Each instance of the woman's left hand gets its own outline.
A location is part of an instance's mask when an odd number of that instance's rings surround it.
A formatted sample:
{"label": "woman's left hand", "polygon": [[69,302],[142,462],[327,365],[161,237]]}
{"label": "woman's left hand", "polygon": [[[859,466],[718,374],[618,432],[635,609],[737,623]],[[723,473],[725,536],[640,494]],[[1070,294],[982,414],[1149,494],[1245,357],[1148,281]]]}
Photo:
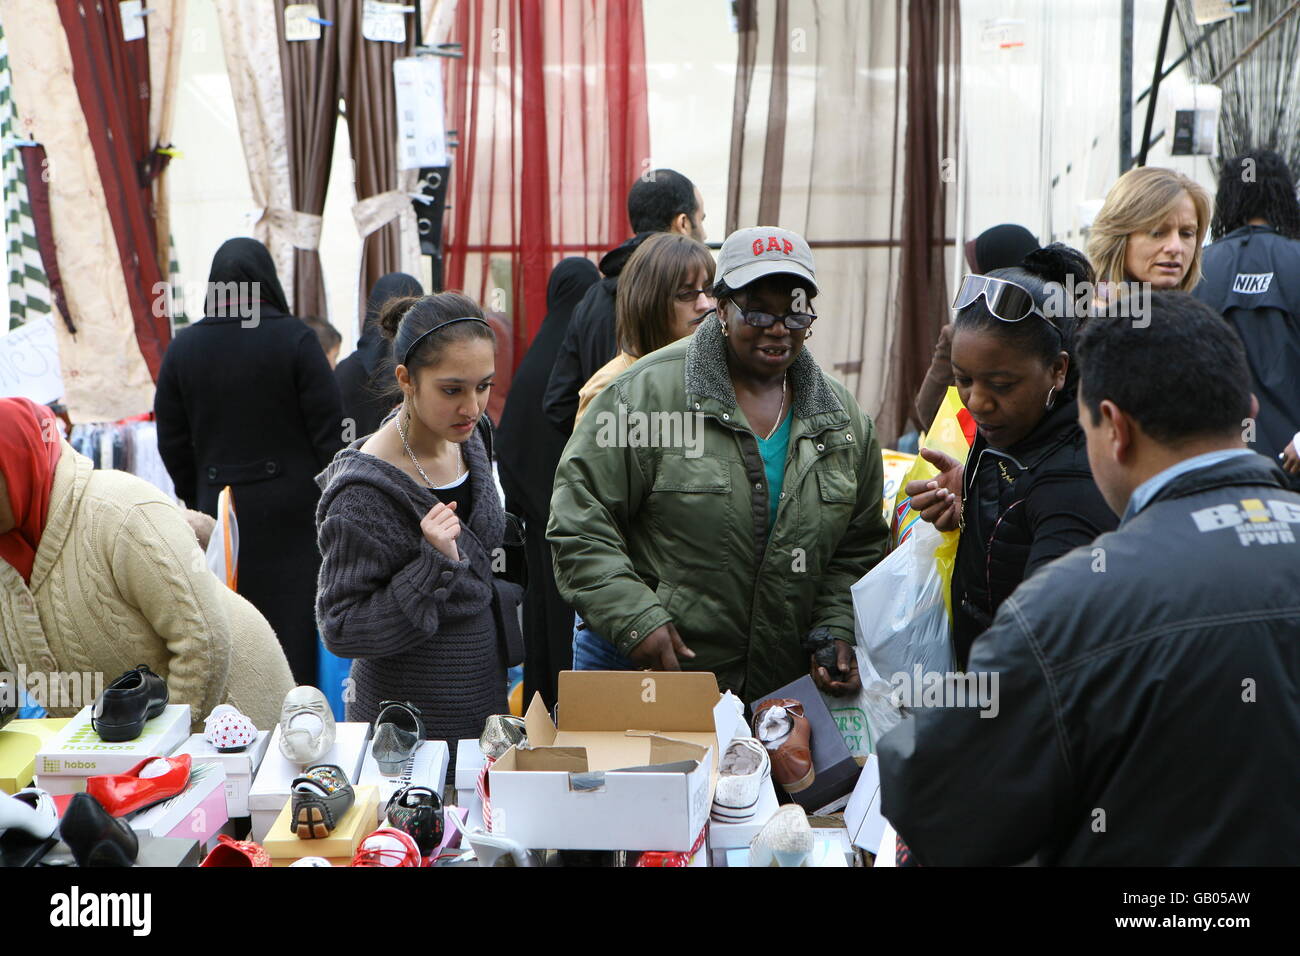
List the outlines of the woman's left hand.
{"label": "woman's left hand", "polygon": [[1281,456],[1282,466],[1285,471],[1292,475],[1300,474],[1300,456],[1294,440],[1286,446]]}
{"label": "woman's left hand", "polygon": [[845,680],[835,680],[825,667],[818,665],[815,656],[810,657],[810,673],[819,690],[834,696],[849,696],[861,690],[861,684],[855,650],[853,646],[844,641],[835,640],[836,664],[840,675],[847,675]]}

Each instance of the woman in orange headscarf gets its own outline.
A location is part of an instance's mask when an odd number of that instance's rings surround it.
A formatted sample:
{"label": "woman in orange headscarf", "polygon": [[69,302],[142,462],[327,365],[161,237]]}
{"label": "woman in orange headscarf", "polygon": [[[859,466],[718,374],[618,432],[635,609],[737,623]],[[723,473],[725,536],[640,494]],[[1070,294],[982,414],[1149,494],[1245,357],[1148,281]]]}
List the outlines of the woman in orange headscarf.
{"label": "woman in orange headscarf", "polygon": [[[97,469],[63,440],[51,410],[21,398],[0,399],[0,671],[47,675],[43,686],[54,687],[53,674],[99,674],[105,684],[142,662],[167,680],[171,702],[190,705],[197,724],[219,703],[231,702],[264,730],[273,726],[293,679],[272,630],[252,606],[222,584],[208,569],[193,530],[177,505],[144,480],[123,472]],[[54,716],[70,716],[90,701],[40,700]]]}

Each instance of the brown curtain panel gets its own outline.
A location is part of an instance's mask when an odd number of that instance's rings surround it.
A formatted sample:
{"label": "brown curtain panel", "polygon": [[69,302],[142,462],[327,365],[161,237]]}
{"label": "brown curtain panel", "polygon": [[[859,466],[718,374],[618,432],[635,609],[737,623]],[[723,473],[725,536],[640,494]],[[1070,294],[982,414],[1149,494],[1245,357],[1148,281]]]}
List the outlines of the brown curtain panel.
{"label": "brown curtain panel", "polygon": [[[405,43],[377,42],[365,39],[362,34],[362,3],[340,3],[338,27],[341,83],[355,172],[355,189],[358,202],[399,188],[397,140],[398,136],[393,66],[395,59],[411,56],[414,51],[414,17],[408,17]],[[364,306],[366,295],[380,276],[402,269],[399,221],[393,220],[364,238],[362,257],[360,303]]]}
{"label": "brown curtain panel", "polygon": [[284,2],[277,3],[275,28],[278,35],[288,134],[288,147],[295,228],[294,280],[292,289],[287,289],[294,315],[328,317],[319,248],[320,220],[324,206],[331,167],[340,98],[340,27],[344,9],[362,6],[353,0],[316,0],[321,18],[335,25],[322,27],[320,39],[286,42],[284,34]]}
{"label": "brown curtain panel", "polygon": [[956,0],[908,0],[907,106],[903,161],[904,173],[897,325],[891,353],[885,403],[881,413],[882,427],[892,434],[929,425],[918,421],[913,403],[931,362],[933,346],[943,325],[948,321],[949,303],[945,266],[946,226],[949,221],[948,183],[955,180],[957,151],[952,126],[957,113],[954,104],[960,52],[960,26]]}

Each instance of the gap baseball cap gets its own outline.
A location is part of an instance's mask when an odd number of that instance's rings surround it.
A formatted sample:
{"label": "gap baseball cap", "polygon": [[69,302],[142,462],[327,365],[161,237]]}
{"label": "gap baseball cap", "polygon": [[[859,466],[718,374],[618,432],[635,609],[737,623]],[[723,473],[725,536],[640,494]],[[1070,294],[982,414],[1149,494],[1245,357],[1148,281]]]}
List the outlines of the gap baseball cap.
{"label": "gap baseball cap", "polygon": [[737,230],[725,239],[719,254],[718,274],[730,289],[739,289],[763,276],[777,274],[792,274],[807,280],[817,292],[813,257],[808,243],[797,233],[782,228],[761,226]]}

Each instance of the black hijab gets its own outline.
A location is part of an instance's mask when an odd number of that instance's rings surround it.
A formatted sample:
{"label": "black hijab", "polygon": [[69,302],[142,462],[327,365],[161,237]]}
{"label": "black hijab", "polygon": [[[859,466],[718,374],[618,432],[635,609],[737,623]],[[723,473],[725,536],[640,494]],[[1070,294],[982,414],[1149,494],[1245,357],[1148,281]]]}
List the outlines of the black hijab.
{"label": "black hijab", "polygon": [[582,257],[567,257],[557,264],[550,276],[547,293],[548,313],[513,378],[495,442],[501,478],[509,503],[532,522],[544,524],[547,518],[555,471],[567,438],[553,426],[543,411],[543,398],[550,375],[574,309],[590,287],[600,279],[600,272],[592,262]]}
{"label": "black hijab", "polygon": [[[250,238],[236,238],[225,241],[214,256],[210,272],[208,300],[205,304],[205,317],[248,316],[248,310],[254,302],[260,303],[261,309],[268,314],[291,315],[289,306],[270,253],[260,241]],[[237,283],[238,306],[216,286]],[[260,284],[255,295],[250,283]]]}
{"label": "black hijab", "polygon": [[379,310],[389,299],[410,296],[422,296],[424,291],[419,281],[407,273],[393,272],[385,275],[376,281],[368,296],[363,328],[354,353],[364,369],[368,379],[373,379],[377,372],[381,372],[392,353],[392,344],[383,334],[378,324]]}

